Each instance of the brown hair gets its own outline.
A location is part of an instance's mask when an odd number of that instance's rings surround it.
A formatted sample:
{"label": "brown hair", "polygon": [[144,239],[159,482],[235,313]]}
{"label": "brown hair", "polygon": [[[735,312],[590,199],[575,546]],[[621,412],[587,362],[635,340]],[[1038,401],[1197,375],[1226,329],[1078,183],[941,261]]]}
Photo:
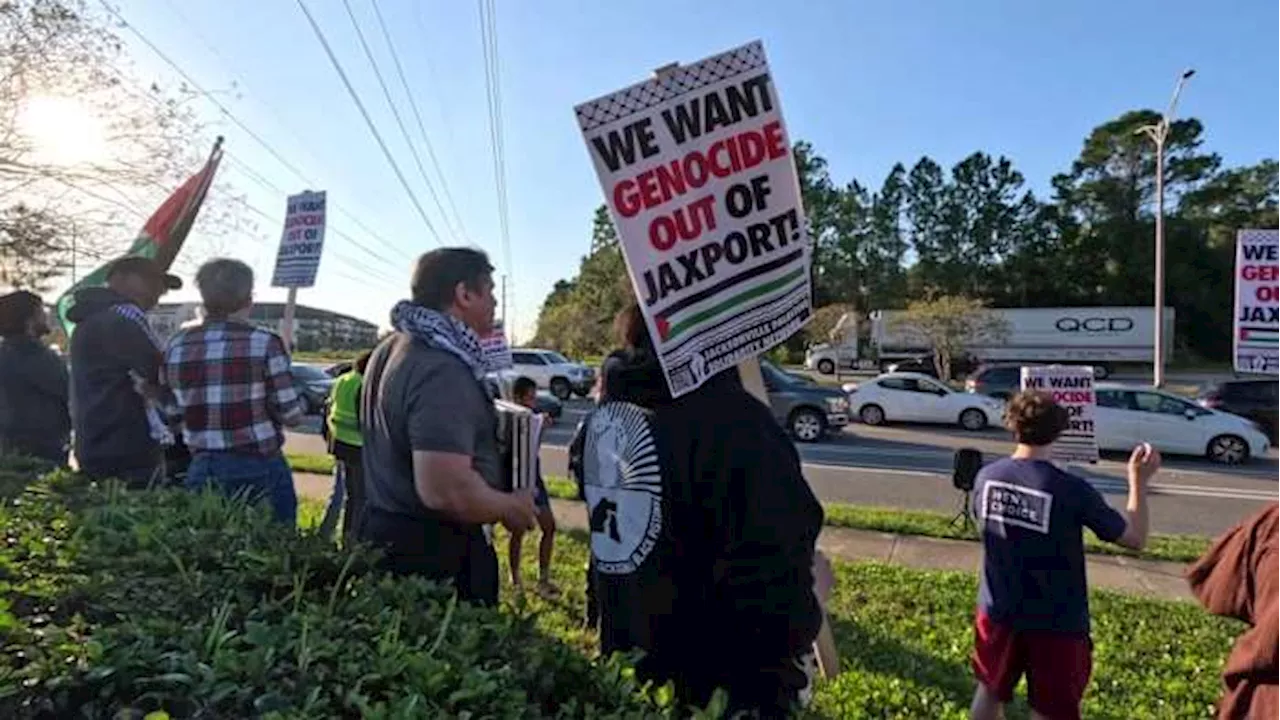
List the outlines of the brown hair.
{"label": "brown hair", "polygon": [[1010,400],[1004,414],[1005,426],[1014,433],[1016,443],[1034,446],[1044,446],[1053,443],[1069,426],[1069,415],[1066,409],[1053,401],[1052,396],[1046,392],[1033,390],[1024,390],[1014,395]]}
{"label": "brown hair", "polygon": [[633,301],[621,310],[614,319],[613,327],[618,343],[626,349],[645,349],[652,350],[652,342],[645,321],[643,313],[638,303]]}

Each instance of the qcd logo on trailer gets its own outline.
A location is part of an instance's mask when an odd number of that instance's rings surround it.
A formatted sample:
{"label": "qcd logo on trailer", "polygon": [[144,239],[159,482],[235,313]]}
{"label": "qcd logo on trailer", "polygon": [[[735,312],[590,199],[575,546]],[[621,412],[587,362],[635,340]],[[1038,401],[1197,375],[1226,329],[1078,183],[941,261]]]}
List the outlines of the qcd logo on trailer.
{"label": "qcd logo on trailer", "polygon": [[1092,317],[1080,318],[1067,316],[1060,318],[1056,321],[1055,326],[1060,332],[1085,332],[1089,333],[1110,332],[1120,333],[1131,331],[1134,327],[1133,319],[1126,317]]}

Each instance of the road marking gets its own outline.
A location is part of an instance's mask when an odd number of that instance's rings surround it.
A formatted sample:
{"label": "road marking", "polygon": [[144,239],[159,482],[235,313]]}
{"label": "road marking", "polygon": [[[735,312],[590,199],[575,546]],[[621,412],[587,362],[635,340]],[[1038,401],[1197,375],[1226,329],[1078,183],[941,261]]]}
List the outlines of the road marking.
{"label": "road marking", "polygon": [[861,471],[881,473],[893,475],[924,477],[931,477],[946,478],[945,470],[941,469],[937,471],[921,470],[913,470],[894,468],[887,468],[875,466],[862,466],[836,465],[807,461],[802,463],[803,467],[822,470],[839,471]]}
{"label": "road marking", "polygon": [[[1251,501],[1264,501],[1277,500],[1277,490],[1217,487],[1198,485],[1169,484],[1154,484],[1149,487],[1149,494],[1159,496],[1199,497]],[[862,474],[870,474],[950,480],[951,467],[908,469],[864,464],[835,464],[828,462],[801,459],[804,469]],[[1088,473],[1091,468],[1077,468],[1077,473],[1083,475],[1087,481],[1101,492],[1108,494],[1123,494],[1128,492],[1127,482],[1123,479],[1104,476],[1093,476]],[[886,451],[898,456],[920,457],[921,453],[912,454],[899,451]],[[565,448],[556,446],[543,446],[546,449],[565,453]],[[1201,472],[1183,470],[1182,474],[1206,474]],[[1177,472],[1169,469],[1162,472]]]}

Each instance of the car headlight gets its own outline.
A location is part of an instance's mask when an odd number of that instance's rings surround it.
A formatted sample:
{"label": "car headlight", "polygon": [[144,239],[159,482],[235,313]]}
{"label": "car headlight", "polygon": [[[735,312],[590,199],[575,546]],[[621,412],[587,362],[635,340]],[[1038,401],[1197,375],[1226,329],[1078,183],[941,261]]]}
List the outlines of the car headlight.
{"label": "car headlight", "polygon": [[842,413],[848,411],[849,403],[846,397],[830,397],[826,399],[828,411],[832,413]]}

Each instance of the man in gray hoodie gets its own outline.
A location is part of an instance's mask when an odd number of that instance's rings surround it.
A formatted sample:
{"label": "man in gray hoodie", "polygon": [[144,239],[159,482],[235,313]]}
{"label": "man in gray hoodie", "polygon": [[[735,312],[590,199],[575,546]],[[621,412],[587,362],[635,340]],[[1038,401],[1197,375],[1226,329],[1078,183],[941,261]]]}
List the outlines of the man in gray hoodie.
{"label": "man in gray hoodie", "polygon": [[166,431],[159,413],[148,410],[147,402],[136,388],[141,381],[156,385],[162,350],[146,322],[145,313],[153,308],[166,291],[181,288],[181,279],[166,273],[157,263],[145,257],[125,257],[112,264],[105,287],[86,288],[77,292],[67,318],[76,324],[70,342],[74,451],[80,470],[94,478],[116,477],[133,487],[145,487],[163,477],[163,450],[161,441]]}

